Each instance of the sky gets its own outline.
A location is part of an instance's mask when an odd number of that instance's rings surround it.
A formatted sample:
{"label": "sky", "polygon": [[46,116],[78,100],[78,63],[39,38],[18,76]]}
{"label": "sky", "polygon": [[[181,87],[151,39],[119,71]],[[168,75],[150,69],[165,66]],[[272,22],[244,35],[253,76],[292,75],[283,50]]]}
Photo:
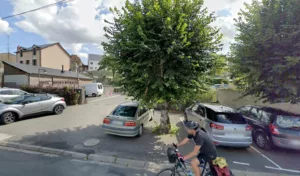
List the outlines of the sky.
{"label": "sky", "polygon": [[[0,0],[0,53],[8,52],[8,35],[9,37],[9,52],[15,52],[18,45],[25,47],[29,47],[35,44],[37,45],[58,42],[71,54],[77,54],[86,65],[88,54],[103,54],[103,49],[100,42],[106,41],[103,28],[105,25],[104,18],[112,22],[113,16],[108,10],[111,7],[117,7],[119,10],[124,4],[126,0],[74,0],[62,5],[53,6],[34,12],[3,20],[1,18],[9,15],[16,14],[44,6],[60,0]],[[204,0],[204,7],[207,7],[209,12],[214,12],[218,18],[212,25],[219,27],[224,36],[221,42],[224,44],[222,53],[227,54],[229,50],[230,43],[234,43],[234,38],[236,31],[234,24],[234,20],[241,8],[244,8],[243,2],[251,2],[251,0]]]}

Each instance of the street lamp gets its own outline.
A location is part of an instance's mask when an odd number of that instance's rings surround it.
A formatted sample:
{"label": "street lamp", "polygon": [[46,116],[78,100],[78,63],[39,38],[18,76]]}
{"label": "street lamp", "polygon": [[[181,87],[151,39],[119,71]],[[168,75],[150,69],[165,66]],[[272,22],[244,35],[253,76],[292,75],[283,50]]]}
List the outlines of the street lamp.
{"label": "street lamp", "polygon": [[40,82],[40,72],[43,71],[43,73],[47,74],[46,73],[48,72],[44,69],[38,69],[38,78],[39,88],[39,90],[41,85]]}
{"label": "street lamp", "polygon": [[79,85],[79,75],[80,67],[78,66],[76,66],[77,76],[77,78],[78,90],[80,86]]}

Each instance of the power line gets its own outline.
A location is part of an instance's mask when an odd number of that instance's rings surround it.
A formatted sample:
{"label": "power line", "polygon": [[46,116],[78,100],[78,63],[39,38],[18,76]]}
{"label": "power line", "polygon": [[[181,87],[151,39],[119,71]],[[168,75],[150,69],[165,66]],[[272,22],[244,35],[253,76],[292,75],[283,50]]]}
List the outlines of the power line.
{"label": "power line", "polygon": [[1,17],[0,19],[5,19],[21,15],[31,12],[32,12],[43,9],[44,8],[45,8],[59,4],[69,2],[74,0],[61,0],[63,1],[58,1],[58,2],[46,5],[38,8],[23,12],[18,14],[14,14],[9,16]]}

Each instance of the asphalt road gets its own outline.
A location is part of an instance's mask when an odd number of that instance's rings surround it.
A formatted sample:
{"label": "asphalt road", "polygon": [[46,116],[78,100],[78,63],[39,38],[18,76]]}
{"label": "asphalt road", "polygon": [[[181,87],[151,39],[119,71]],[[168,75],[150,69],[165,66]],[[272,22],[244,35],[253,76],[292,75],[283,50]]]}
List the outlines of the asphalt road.
{"label": "asphalt road", "polygon": [[[6,140],[28,144],[37,145],[88,153],[100,153],[104,155],[116,156],[125,158],[141,160],[148,160],[156,162],[166,161],[166,156],[165,152],[167,147],[173,142],[177,142],[185,137],[185,131],[182,123],[180,119],[181,115],[170,115],[171,121],[182,129],[177,136],[164,135],[166,136],[154,136],[151,132],[151,127],[155,126],[155,121],[159,123],[160,113],[155,113],[154,122],[151,122],[143,136],[139,138],[126,138],[108,135],[103,133],[100,126],[104,117],[118,104],[129,100],[122,96],[116,95],[108,97],[104,96],[91,98],[88,99],[89,104],[85,105],[68,107],[62,115],[51,115],[23,120],[10,125],[0,126],[0,140]],[[300,153],[299,151],[277,149],[270,151],[264,151],[259,149],[254,145],[250,148],[246,149],[226,148],[218,147],[218,155],[226,158],[231,168],[239,170],[269,172],[291,174],[300,174],[300,167],[299,163]],[[91,138],[95,138],[101,140],[98,145],[91,147],[87,147],[83,146],[83,142]],[[192,143],[181,149],[182,153],[188,153],[192,148]]]}
{"label": "asphalt road", "polygon": [[0,149],[0,154],[1,158],[0,163],[0,176],[15,176],[19,175],[38,176],[95,176],[154,176],[154,174],[148,171],[111,164],[105,164],[93,163],[82,161],[52,156],[46,156],[34,154],[20,153],[16,152],[12,152]]}

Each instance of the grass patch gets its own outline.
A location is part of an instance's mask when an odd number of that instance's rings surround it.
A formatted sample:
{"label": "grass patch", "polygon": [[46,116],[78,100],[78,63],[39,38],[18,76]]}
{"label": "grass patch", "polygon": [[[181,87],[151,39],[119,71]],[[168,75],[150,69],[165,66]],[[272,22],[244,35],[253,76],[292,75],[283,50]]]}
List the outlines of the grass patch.
{"label": "grass patch", "polygon": [[[171,136],[175,135],[179,133],[180,128],[175,125],[171,124],[171,127],[168,134],[172,135]],[[152,134],[153,133],[157,135],[163,135],[163,133],[161,133],[159,123],[158,125],[155,121],[155,126],[152,130]]]}

